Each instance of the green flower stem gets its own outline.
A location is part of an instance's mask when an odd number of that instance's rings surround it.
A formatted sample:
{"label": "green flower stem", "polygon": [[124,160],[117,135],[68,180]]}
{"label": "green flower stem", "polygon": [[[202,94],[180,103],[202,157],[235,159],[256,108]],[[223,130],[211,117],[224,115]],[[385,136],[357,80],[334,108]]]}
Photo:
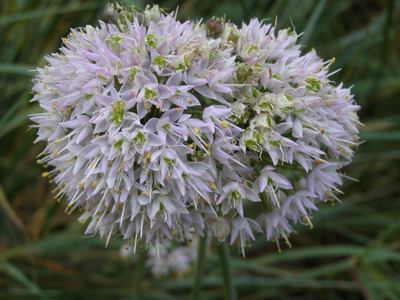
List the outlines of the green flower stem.
{"label": "green flower stem", "polygon": [[237,299],[236,290],[233,280],[233,275],[232,268],[230,262],[230,255],[228,243],[224,242],[218,246],[218,253],[222,272],[224,284],[225,299],[228,300],[235,300]]}
{"label": "green flower stem", "polygon": [[147,256],[147,251],[145,250],[141,250],[137,252],[137,256],[138,256],[134,273],[134,282],[133,286],[134,290],[133,295],[133,299],[140,299],[141,288],[140,285],[142,281],[143,277],[145,261]]}
{"label": "green flower stem", "polygon": [[201,292],[203,275],[204,265],[205,252],[207,237],[206,233],[205,236],[200,238],[199,240],[197,254],[197,259],[194,272],[194,280],[192,292],[192,299],[195,300],[201,300]]}

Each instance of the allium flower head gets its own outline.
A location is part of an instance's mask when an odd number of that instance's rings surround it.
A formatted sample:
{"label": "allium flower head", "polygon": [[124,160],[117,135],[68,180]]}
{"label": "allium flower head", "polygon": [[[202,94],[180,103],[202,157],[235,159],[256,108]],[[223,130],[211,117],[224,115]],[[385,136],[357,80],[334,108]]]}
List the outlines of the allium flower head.
{"label": "allium flower head", "polygon": [[[63,42],[59,52],[46,57],[48,65],[39,69],[34,82],[32,101],[37,101],[45,112],[32,116],[38,130],[38,140],[47,142],[39,162],[51,166],[52,170],[42,174],[57,184],[56,198],[64,197],[68,201],[67,212],[82,211],[79,221],[88,223],[86,234],[97,234],[109,241],[112,235],[121,235],[134,250],[139,241],[157,246],[166,239],[182,241],[207,233],[215,241],[227,240],[244,248],[262,231],[268,240],[286,239],[292,230],[291,224],[300,222],[311,227],[311,214],[319,201],[336,201],[343,176],[340,169],[351,161],[358,138],[357,107],[349,90],[329,80],[329,68],[335,59],[324,61],[313,51],[302,54],[296,33],[288,29],[280,30],[254,19],[240,27],[217,17],[204,24],[178,21],[174,13],[166,14],[156,6],[147,7],[145,12],[111,3],[105,10],[106,23],[100,21],[99,27],[74,28]],[[248,206],[257,206],[260,216],[252,216],[245,213]]]}

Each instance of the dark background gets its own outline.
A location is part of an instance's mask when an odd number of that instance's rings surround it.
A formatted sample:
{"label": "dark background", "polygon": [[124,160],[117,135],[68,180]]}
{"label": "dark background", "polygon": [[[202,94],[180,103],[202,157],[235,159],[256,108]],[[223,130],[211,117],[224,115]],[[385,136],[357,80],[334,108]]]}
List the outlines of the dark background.
{"label": "dark background", "polygon": [[[294,25],[298,33],[305,32],[299,39],[304,51],[310,51],[313,46],[326,61],[336,56],[336,62],[330,69],[342,69],[331,78],[338,83],[345,82],[345,88],[354,85],[352,90],[362,108],[358,115],[365,126],[360,129],[363,143],[359,148],[353,162],[345,171],[349,176],[357,178],[360,182],[345,181],[343,203],[334,205],[321,204],[313,220],[315,230],[310,231],[307,227],[295,226],[299,233],[291,239],[294,249],[285,249],[279,254],[274,243],[266,243],[262,235],[247,251],[247,258],[243,259],[232,247],[232,262],[240,299],[400,299],[400,19],[400,1],[390,0],[292,0],[270,1],[266,0],[234,1],[222,0],[155,1],[166,10],[173,10],[179,5],[179,19],[207,19],[213,15],[226,17],[239,25],[253,17],[268,19],[280,28]],[[0,285],[0,299],[188,299],[191,285],[191,273],[181,279],[174,276],[158,279],[152,277],[143,262],[144,253],[137,258],[123,259],[120,254],[121,243],[117,240],[105,250],[103,241],[94,238],[82,238],[84,227],[76,221],[77,215],[64,215],[65,203],[56,203],[51,192],[54,187],[41,177],[42,167],[36,164],[36,156],[45,145],[41,144],[32,145],[36,130],[26,131],[30,122],[27,115],[41,111],[37,105],[30,103],[33,72],[28,71],[45,64],[43,57],[46,53],[56,52],[69,29],[89,24],[96,25],[106,1],[82,0],[20,0],[10,1],[0,0]],[[209,250],[206,261],[203,299],[222,299],[221,276],[216,255]],[[123,1],[143,9],[147,1]]]}

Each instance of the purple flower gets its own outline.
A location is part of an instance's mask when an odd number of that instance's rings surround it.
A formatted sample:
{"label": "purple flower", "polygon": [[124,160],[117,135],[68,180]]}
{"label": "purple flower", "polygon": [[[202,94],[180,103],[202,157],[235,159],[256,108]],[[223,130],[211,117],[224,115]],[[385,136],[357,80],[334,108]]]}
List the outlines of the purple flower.
{"label": "purple flower", "polygon": [[[350,162],[358,142],[358,108],[349,90],[330,81],[328,68],[335,60],[322,61],[314,50],[302,55],[295,31],[279,30],[254,18],[242,27],[221,20],[217,35],[209,33],[205,24],[177,21],[175,14],[162,13],[158,6],[149,7],[143,12],[129,7],[120,12],[118,7],[109,5],[105,14],[112,23],[100,22],[99,27],[88,26],[78,30],[72,29],[57,53],[46,57],[47,66],[38,69],[34,82],[32,101],[38,101],[44,112],[31,116],[38,131],[37,141],[47,141],[38,163],[52,167],[42,174],[56,184],[56,199],[65,196],[68,202],[66,213],[81,209],[80,223],[88,223],[86,234],[99,234],[108,244],[112,235],[120,235],[134,252],[141,241],[159,248],[165,240],[185,241],[206,233],[212,239],[220,242],[228,239],[243,249],[256,238],[255,233],[263,231],[269,241],[284,238],[289,246],[287,236],[292,230],[290,224],[299,222],[311,226],[311,213],[319,200],[339,201],[337,194],[343,178],[340,169]],[[153,263],[154,273],[163,274],[178,261],[183,263],[175,269],[180,275],[185,269],[189,260],[179,251],[162,263]],[[259,210],[261,215],[255,220],[251,212]]]}

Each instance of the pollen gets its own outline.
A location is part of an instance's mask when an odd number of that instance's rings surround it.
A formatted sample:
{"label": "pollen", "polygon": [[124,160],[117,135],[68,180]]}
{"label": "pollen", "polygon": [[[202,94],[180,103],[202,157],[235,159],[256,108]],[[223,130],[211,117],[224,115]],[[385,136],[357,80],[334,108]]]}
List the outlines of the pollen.
{"label": "pollen", "polygon": [[222,129],[223,128],[227,128],[228,127],[228,123],[225,121],[224,120],[221,124]]}
{"label": "pollen", "polygon": [[42,172],[42,177],[46,177],[50,175],[49,174],[48,172],[44,172],[43,174]]}
{"label": "pollen", "polygon": [[94,181],[92,185],[94,189],[95,188],[96,188],[98,184],[96,181],[95,182]]}

